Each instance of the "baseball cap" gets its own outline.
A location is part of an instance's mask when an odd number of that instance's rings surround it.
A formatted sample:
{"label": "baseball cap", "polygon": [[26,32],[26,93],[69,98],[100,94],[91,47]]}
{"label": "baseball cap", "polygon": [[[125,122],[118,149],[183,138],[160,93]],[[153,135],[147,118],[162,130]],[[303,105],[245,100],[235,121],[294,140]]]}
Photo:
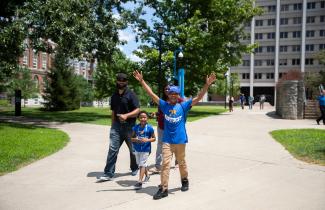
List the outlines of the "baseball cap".
{"label": "baseball cap", "polygon": [[180,92],[180,90],[178,86],[170,86],[169,89],[168,94],[175,93],[179,94]]}
{"label": "baseball cap", "polygon": [[118,73],[116,76],[116,79],[119,81],[127,81],[128,80],[128,76],[126,74],[122,73]]}

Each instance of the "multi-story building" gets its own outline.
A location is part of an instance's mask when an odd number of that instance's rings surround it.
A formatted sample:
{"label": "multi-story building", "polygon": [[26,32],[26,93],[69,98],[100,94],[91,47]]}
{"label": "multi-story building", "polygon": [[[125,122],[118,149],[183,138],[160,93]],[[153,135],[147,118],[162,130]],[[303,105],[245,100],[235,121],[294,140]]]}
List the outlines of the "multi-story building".
{"label": "multi-story building", "polygon": [[247,96],[251,95],[255,97],[261,94],[269,95],[274,99],[276,93],[275,86],[279,79],[289,70],[299,70],[302,72],[313,72],[321,70],[321,66],[315,56],[319,51],[325,49],[325,1],[315,0],[257,0],[255,6],[263,8],[264,12],[261,16],[254,17],[251,23],[247,24],[245,29],[250,35],[248,39],[242,42],[248,44],[258,43],[258,47],[256,48],[254,53],[246,54],[242,57],[242,64],[235,67],[231,67],[231,73],[239,73],[241,91]]}

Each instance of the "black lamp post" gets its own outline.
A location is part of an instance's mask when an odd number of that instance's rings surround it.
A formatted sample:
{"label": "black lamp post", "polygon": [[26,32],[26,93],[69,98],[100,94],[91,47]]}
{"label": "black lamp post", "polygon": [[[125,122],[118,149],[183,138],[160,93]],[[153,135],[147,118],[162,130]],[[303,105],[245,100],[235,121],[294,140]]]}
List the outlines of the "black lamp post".
{"label": "black lamp post", "polygon": [[225,74],[225,107],[224,107],[226,110],[227,106],[227,91],[228,87],[226,86],[228,86],[227,81],[228,77],[227,79],[228,75],[228,70]]}
{"label": "black lamp post", "polygon": [[162,95],[161,93],[162,87],[161,88],[162,73],[161,61],[162,51],[162,36],[164,32],[164,28],[161,26],[159,26],[157,32],[158,30],[159,40],[159,72],[157,80],[158,82],[158,95],[161,99]]}

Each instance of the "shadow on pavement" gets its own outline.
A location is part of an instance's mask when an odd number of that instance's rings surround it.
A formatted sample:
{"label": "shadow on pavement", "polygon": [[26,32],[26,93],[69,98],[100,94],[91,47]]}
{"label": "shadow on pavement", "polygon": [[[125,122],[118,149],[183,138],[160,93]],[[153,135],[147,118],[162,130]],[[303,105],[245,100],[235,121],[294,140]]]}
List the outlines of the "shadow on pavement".
{"label": "shadow on pavement", "polygon": [[266,115],[271,118],[274,119],[283,119],[275,113],[277,112],[275,111],[270,111],[272,112],[267,112]]}

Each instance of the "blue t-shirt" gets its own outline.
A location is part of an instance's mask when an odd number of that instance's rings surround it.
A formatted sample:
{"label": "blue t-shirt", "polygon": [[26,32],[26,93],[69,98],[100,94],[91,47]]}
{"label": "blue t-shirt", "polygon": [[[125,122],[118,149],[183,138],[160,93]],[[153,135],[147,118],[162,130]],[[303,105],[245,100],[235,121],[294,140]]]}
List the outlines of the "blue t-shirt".
{"label": "blue t-shirt", "polygon": [[325,106],[325,95],[320,95],[322,96],[318,96],[317,100],[319,101],[320,106]]}
{"label": "blue t-shirt", "polygon": [[185,125],[187,113],[190,110],[192,102],[192,98],[190,100],[172,105],[161,99],[159,101],[159,106],[164,115],[164,124],[163,141],[164,143],[177,144],[184,144],[188,142],[188,140]]}
{"label": "blue t-shirt", "polygon": [[[132,128],[136,135],[138,139],[145,138],[150,138],[152,137],[154,133],[154,129],[153,128],[150,124],[146,124],[145,127],[141,127],[141,126],[139,123]],[[151,152],[151,142],[146,142],[142,143],[132,142],[133,146],[133,150],[137,152]]]}

